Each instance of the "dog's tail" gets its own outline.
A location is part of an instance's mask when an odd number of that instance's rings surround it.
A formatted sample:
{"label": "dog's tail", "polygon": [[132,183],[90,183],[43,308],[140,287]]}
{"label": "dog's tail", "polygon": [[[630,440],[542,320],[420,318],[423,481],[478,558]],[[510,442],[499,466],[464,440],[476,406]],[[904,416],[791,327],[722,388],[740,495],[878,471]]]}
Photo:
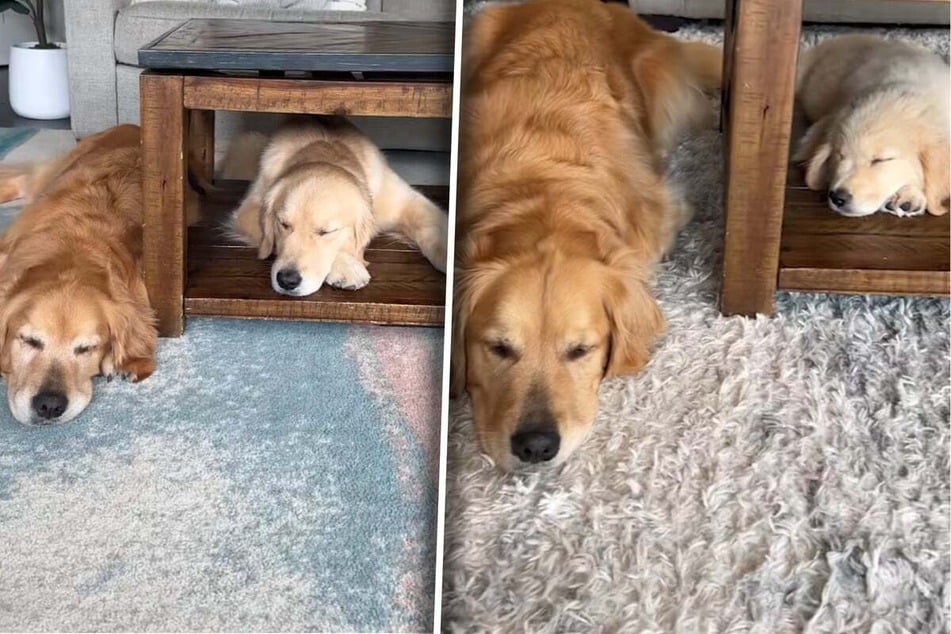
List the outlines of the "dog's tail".
{"label": "dog's tail", "polygon": [[672,149],[677,140],[686,128],[710,127],[714,120],[714,109],[709,98],[709,94],[719,94],[722,78],[722,48],[699,42],[685,42],[669,37],[665,37],[645,49],[634,59],[634,73],[646,105],[646,126],[654,142],[653,146],[662,156]]}
{"label": "dog's tail", "polygon": [[237,180],[250,181],[254,179],[258,171],[260,160],[268,144],[268,136],[262,133],[250,131],[241,133],[230,143],[223,160],[221,171],[221,177],[226,180]]}
{"label": "dog's tail", "polygon": [[723,52],[721,47],[701,42],[687,42],[681,41],[680,45],[682,63],[687,71],[691,83],[697,88],[706,93],[719,94],[722,86],[723,58]]}
{"label": "dog's tail", "polygon": [[[256,176],[261,156],[267,145],[268,137],[262,133],[254,132],[244,132],[235,137],[227,149],[219,174],[220,178],[224,180],[252,181]],[[203,197],[211,196],[221,191],[212,178],[203,171],[190,168],[186,171],[188,183],[192,190]]]}
{"label": "dog's tail", "polygon": [[55,161],[48,161],[44,163],[0,165],[0,204],[21,199],[31,199],[35,197],[41,184],[47,180],[46,176],[54,166]]}

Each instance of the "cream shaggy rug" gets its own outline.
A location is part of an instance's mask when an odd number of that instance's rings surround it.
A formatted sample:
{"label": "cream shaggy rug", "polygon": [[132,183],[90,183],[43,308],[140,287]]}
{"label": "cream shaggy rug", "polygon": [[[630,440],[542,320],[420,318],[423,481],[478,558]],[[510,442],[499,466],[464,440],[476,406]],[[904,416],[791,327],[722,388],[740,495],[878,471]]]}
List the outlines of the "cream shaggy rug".
{"label": "cream shaggy rug", "polygon": [[[670,326],[651,363],[639,376],[603,384],[599,417],[584,447],[561,468],[502,476],[479,454],[465,401],[451,404],[443,625],[449,631],[603,632],[948,632],[949,596],[949,305],[947,300],[855,297],[811,294],[780,294],[776,318],[724,318],[716,310],[722,230],[721,137],[710,131],[684,143],[675,157],[671,176],[685,188],[697,213],[657,277],[656,290]],[[947,53],[947,31],[889,32],[914,38]],[[718,33],[693,29],[688,36],[718,39]],[[807,31],[806,40],[844,29]]]}

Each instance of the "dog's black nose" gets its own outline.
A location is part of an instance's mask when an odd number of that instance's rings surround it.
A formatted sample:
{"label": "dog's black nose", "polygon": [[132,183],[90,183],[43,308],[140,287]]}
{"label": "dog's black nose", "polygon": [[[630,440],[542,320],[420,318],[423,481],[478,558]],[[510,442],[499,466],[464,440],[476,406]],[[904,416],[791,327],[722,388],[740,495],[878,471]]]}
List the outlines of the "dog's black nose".
{"label": "dog's black nose", "polygon": [[845,206],[851,201],[852,197],[851,193],[847,189],[840,188],[828,191],[828,199],[835,207],[840,208]]}
{"label": "dog's black nose", "polygon": [[557,432],[541,431],[529,431],[514,434],[510,440],[512,453],[523,462],[534,463],[549,461],[557,455],[560,444],[560,437]]}
{"label": "dog's black nose", "polygon": [[53,420],[60,417],[65,411],[68,405],[68,399],[63,393],[50,391],[39,392],[33,399],[31,403],[33,409],[40,418],[48,420]]}
{"label": "dog's black nose", "polygon": [[301,276],[297,270],[293,269],[280,269],[276,276],[278,284],[282,289],[290,291],[296,289],[300,284],[302,280]]}

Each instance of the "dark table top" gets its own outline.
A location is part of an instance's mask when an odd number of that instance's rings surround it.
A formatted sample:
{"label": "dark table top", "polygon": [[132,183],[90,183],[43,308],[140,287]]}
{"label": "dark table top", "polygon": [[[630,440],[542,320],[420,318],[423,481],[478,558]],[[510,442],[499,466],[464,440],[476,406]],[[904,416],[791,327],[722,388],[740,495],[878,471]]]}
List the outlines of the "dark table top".
{"label": "dark table top", "polygon": [[453,72],[454,24],[447,22],[396,22],[296,23],[253,20],[225,20],[191,19],[138,51],[139,64],[147,68],[192,70],[253,71],[367,72],[382,73],[449,73]]}

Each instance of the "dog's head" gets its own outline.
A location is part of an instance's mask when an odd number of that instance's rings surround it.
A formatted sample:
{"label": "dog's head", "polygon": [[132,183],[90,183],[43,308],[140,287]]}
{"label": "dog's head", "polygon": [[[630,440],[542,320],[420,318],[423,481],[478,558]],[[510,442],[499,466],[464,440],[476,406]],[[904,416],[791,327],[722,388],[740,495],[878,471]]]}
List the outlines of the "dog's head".
{"label": "dog's head", "polygon": [[[900,91],[882,91],[871,96],[860,99],[839,111],[815,122],[807,132],[797,152],[796,159],[805,163],[805,180],[808,188],[826,192],[829,208],[845,216],[855,217],[869,215],[883,208],[905,186],[925,191],[930,177],[946,183],[948,174],[939,174],[942,165],[947,165],[947,159],[941,160],[948,152],[947,132],[942,133],[933,126],[934,115],[928,112],[928,102],[913,94]],[[936,205],[929,199],[929,211],[942,213],[930,208]]]}
{"label": "dog's head", "polygon": [[276,256],[271,271],[272,288],[278,293],[294,296],[305,296],[316,292],[324,283],[338,254],[344,252],[355,254],[369,242],[374,230],[371,195],[367,186],[360,177],[344,169],[327,165],[315,166],[311,164],[297,167],[277,180],[265,196],[261,218],[262,239],[259,249],[259,257],[266,258],[273,252]]}
{"label": "dog's head", "polygon": [[598,386],[604,377],[634,373],[648,361],[651,343],[663,328],[664,320],[646,285],[645,276],[631,267],[613,267],[590,257],[566,255],[543,249],[538,253],[512,261],[489,261],[459,273],[454,304],[451,377],[453,394],[468,391],[477,432],[484,450],[502,470],[509,470],[521,463],[562,462],[580,445],[592,424],[597,410]]}
{"label": "dog's head", "polygon": [[121,274],[84,274],[80,271],[62,271],[51,264],[29,268],[16,277],[0,311],[0,372],[7,382],[8,403],[15,419],[24,424],[42,425],[68,422],[81,413],[91,400],[94,376],[120,374],[142,381],[154,371],[155,329],[142,282],[136,278],[127,279]]}

